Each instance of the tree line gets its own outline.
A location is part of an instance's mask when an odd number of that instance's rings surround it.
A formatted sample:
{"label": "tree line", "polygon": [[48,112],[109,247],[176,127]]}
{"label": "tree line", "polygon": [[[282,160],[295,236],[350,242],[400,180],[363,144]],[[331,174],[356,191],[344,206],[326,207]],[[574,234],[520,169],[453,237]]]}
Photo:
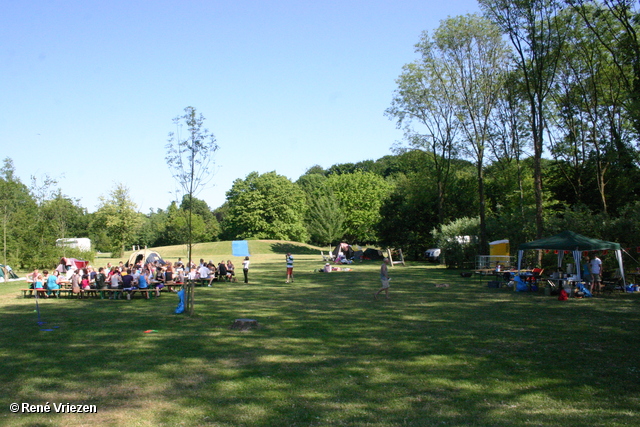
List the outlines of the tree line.
{"label": "tree line", "polygon": [[[63,237],[91,237],[97,250],[119,254],[133,245],[150,247],[233,239],[284,239],[326,245],[340,241],[403,248],[404,253],[416,259],[427,247],[443,245],[457,235],[479,236],[474,253],[487,253],[490,240],[509,238],[513,245],[568,229],[597,238],[616,241],[627,247],[640,247],[640,175],[638,145],[640,130],[640,46],[637,35],[639,16],[637,2],[626,0],[479,0],[484,14],[449,17],[431,32],[424,32],[415,47],[417,58],[402,68],[386,115],[404,130],[405,138],[393,146],[393,154],[374,160],[334,165],[326,169],[315,165],[295,181],[274,172],[253,172],[233,183],[222,206],[213,208],[185,188],[185,196],[164,209],[140,214],[122,183],[103,198],[96,212],[90,214],[62,192],[50,178],[25,184],[17,180],[11,159],[5,159],[1,172],[0,205],[3,214],[4,260],[18,266],[40,266],[61,254],[52,242]],[[184,140],[171,136],[170,140],[191,150],[203,143],[198,132],[203,120],[190,106],[183,117],[191,132]],[[193,169],[179,178],[184,185],[194,176]],[[211,152],[216,151],[215,139],[207,130]]]}

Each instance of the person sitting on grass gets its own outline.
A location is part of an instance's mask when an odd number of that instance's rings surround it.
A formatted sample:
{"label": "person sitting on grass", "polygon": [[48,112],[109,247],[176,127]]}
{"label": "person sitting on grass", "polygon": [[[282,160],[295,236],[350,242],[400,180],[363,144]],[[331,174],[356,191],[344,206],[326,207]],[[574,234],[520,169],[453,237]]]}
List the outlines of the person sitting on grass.
{"label": "person sitting on grass", "polygon": [[225,263],[223,259],[218,265],[218,269],[217,271],[219,280],[226,279],[228,282],[229,278],[227,275],[228,271]]}
{"label": "person sitting on grass", "polygon": [[187,280],[191,281],[195,281],[198,277],[199,276],[195,266],[191,266],[190,269],[190,270],[187,276]]}
{"label": "person sitting on grass", "polygon": [[145,269],[137,276],[137,280],[127,294],[127,299],[130,300],[134,290],[139,290],[144,291],[145,298],[149,300],[148,287],[148,278],[149,272]]}
{"label": "person sitting on grass", "polygon": [[78,295],[81,299],[81,294],[80,281],[81,277],[78,273],[78,269],[74,269],[70,270],[72,272],[71,276],[69,280],[71,285],[72,293]]}
{"label": "person sitting on grass", "polygon": [[84,293],[90,291],[90,289],[89,276],[86,268],[79,271],[80,279],[80,287],[82,291],[81,298],[86,294]]}
{"label": "person sitting on grass", "polygon": [[[120,289],[122,285],[122,277],[119,270],[115,269],[114,273],[111,275],[110,282],[110,288],[114,290]],[[119,296],[119,292],[114,292],[110,297],[110,299],[117,299]]]}
{"label": "person sitting on grass", "polygon": [[[45,274],[47,286],[47,297],[51,296],[52,291],[56,291],[60,289],[59,278],[59,272],[55,269],[50,275],[46,269],[42,272]],[[59,295],[59,292],[55,292],[55,295],[58,299]]]}
{"label": "person sitting on grass", "polygon": [[104,273],[104,268],[100,267],[98,270],[98,272],[95,276],[95,288],[99,290],[102,290],[107,289],[107,278],[105,274]]}
{"label": "person sitting on grass", "polygon": [[175,284],[184,284],[185,278],[184,270],[183,269],[179,269],[178,271],[177,269],[177,274],[174,281]]}
{"label": "person sitting on grass", "polygon": [[174,270],[173,266],[171,262],[168,262],[165,267],[165,282],[168,283],[173,281],[174,271]]}
{"label": "person sitting on grass", "polygon": [[202,284],[204,285],[205,281],[209,281],[206,283],[210,284],[210,280],[211,271],[207,265],[203,260],[201,260],[202,262],[199,267],[198,270],[198,276]]}
{"label": "person sitting on grass", "polygon": [[210,261],[207,265],[207,268],[209,272],[209,277],[208,275],[209,281],[207,285],[209,287],[213,286],[212,285],[213,281],[219,281],[219,276],[217,276],[217,270],[214,264]]}
{"label": "person sitting on grass", "polygon": [[42,274],[38,273],[33,280],[34,280],[33,285],[33,289],[37,290],[36,291],[36,298],[38,295],[38,289],[44,289],[44,279]]}
{"label": "person sitting on grass", "polygon": [[235,276],[235,269],[234,265],[231,260],[227,260],[226,269],[227,267],[227,276],[229,281],[234,282],[236,281]]}
{"label": "person sitting on grass", "polygon": [[158,266],[151,282],[156,292],[156,296],[159,297],[160,295],[160,291],[163,287],[164,289],[166,279],[165,278],[165,274],[162,267]]}

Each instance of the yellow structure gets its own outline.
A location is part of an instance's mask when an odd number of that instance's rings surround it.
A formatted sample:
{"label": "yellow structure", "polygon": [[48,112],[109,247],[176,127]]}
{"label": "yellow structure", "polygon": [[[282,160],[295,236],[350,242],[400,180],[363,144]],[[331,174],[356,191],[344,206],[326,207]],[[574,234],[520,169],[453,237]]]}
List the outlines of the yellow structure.
{"label": "yellow structure", "polygon": [[501,240],[494,241],[489,243],[490,247],[490,256],[510,256],[510,250],[509,239]]}

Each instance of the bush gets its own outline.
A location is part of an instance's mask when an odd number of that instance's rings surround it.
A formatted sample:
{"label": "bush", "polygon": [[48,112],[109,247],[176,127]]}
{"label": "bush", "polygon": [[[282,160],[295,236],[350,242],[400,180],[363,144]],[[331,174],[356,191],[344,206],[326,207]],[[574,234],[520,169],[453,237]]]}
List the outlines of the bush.
{"label": "bush", "polygon": [[[444,258],[444,262],[448,268],[464,268],[466,264],[471,263],[472,266],[478,253],[477,235],[479,234],[479,219],[465,217],[442,225],[432,231],[434,238],[442,252]],[[468,242],[463,236],[469,236]]]}

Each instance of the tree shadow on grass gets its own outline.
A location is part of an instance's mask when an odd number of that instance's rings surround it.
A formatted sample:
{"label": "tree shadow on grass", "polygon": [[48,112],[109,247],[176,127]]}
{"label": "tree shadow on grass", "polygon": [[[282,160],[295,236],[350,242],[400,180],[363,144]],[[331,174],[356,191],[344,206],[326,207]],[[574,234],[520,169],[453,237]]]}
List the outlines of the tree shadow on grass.
{"label": "tree shadow on grass", "polygon": [[311,255],[318,255],[318,250],[303,245],[299,245],[294,243],[271,243],[271,249],[274,253],[281,254],[285,254],[290,253],[294,254]]}
{"label": "tree shadow on grass", "polygon": [[[4,358],[0,389],[5,407],[13,400],[38,403],[53,396],[88,396],[78,403],[96,403],[102,411],[119,411],[121,417],[147,418],[152,425],[374,425],[378,426],[421,425],[523,426],[532,425],[637,425],[637,369],[633,359],[640,349],[633,326],[640,323],[636,302],[621,300],[574,301],[564,304],[534,295],[521,295],[469,284],[435,289],[433,282],[455,283],[444,270],[394,267],[392,276],[396,282],[391,301],[372,301],[371,292],[377,288],[377,267],[364,268],[362,272],[303,275],[292,286],[264,278],[265,287],[230,284],[197,290],[195,318],[169,315],[176,304],[175,298],[130,301],[56,300],[41,304],[43,318],[62,328],[54,332],[38,332],[33,304],[5,304],[0,315],[0,340]],[[247,316],[257,319],[265,328],[247,332],[230,331],[232,319]],[[598,357],[616,362],[589,368]],[[70,425],[69,418],[58,417],[59,425]],[[29,420],[46,424],[47,416]]]}

